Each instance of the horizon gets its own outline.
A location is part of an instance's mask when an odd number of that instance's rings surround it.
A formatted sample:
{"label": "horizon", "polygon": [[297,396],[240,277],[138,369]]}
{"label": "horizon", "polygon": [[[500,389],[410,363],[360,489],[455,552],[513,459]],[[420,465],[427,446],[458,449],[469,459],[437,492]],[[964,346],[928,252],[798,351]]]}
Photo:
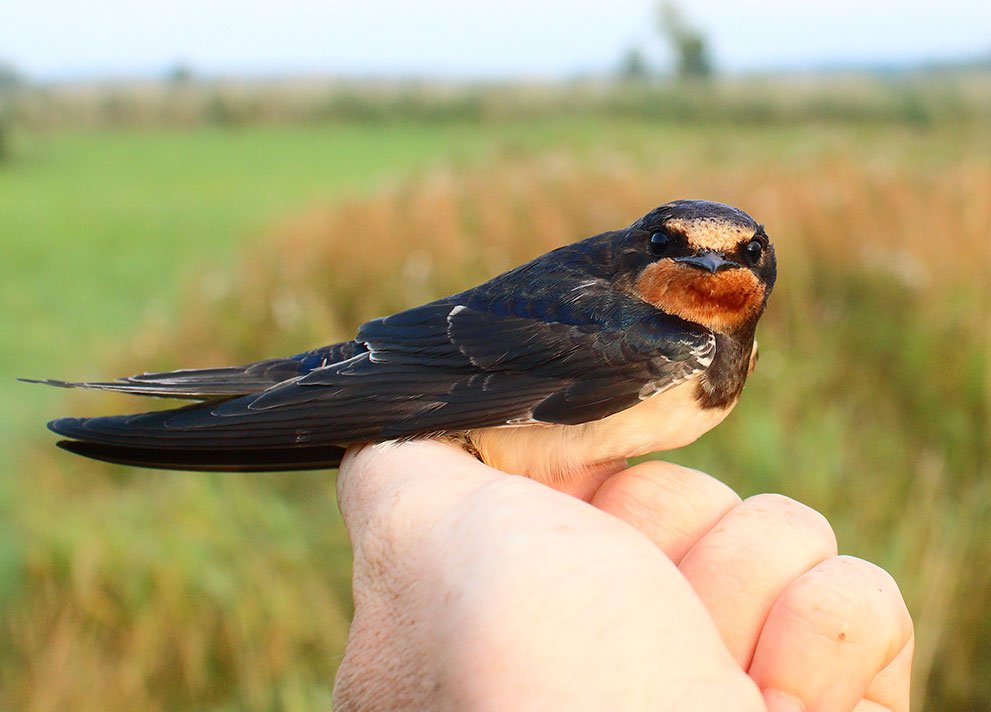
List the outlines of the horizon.
{"label": "horizon", "polygon": [[[15,71],[17,80],[28,86],[53,87],[147,84],[175,81],[175,71],[189,72],[183,80],[192,83],[226,82],[252,84],[275,84],[299,82],[388,85],[421,84],[456,87],[515,85],[552,85],[610,80],[617,76],[616,68],[562,75],[517,74],[509,75],[459,75],[395,73],[346,73],[320,69],[250,70],[215,73],[200,71],[198,67],[182,62],[176,62],[155,71],[111,74],[81,73],[41,78],[20,74],[18,66],[0,63],[0,70],[5,66]],[[713,80],[782,79],[864,77],[885,78],[944,72],[970,72],[991,73],[991,51],[986,53],[954,57],[924,58],[916,60],[863,62],[853,61],[836,61],[805,65],[795,65],[735,71],[715,69]],[[650,80],[677,79],[676,75],[666,68],[657,68],[646,77]]]}
{"label": "horizon", "polygon": [[[0,61],[34,83],[146,80],[160,78],[177,67],[188,67],[196,78],[267,79],[318,76],[347,80],[556,81],[614,75],[626,51],[640,49],[656,73],[671,69],[671,60],[656,30],[654,3],[649,0],[615,0],[607,6],[592,0],[555,0],[535,6],[522,0],[508,0],[497,14],[488,6],[435,0],[415,5],[379,0],[345,8],[333,3],[315,5],[298,0],[288,0],[275,10],[260,0],[224,0],[204,6],[192,0],[176,0],[167,8],[118,0],[104,0],[96,6],[46,0],[7,8],[7,21],[0,29]],[[926,3],[883,0],[866,6],[853,0],[839,0],[796,8],[784,0],[760,0],[743,9],[728,0],[700,0],[682,9],[689,24],[700,29],[708,42],[715,71],[722,75],[829,73],[848,71],[890,73],[941,65],[984,64],[991,60],[991,4],[964,0],[948,0],[936,7]]]}

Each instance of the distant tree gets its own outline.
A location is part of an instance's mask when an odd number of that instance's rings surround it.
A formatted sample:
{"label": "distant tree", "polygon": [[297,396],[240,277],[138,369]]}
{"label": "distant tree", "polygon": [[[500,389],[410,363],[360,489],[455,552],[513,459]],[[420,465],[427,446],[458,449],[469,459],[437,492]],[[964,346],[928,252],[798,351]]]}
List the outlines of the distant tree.
{"label": "distant tree", "polygon": [[231,128],[245,122],[244,107],[239,107],[235,101],[223,94],[221,90],[217,89],[211,93],[202,110],[202,118],[209,124],[223,128]]}
{"label": "distant tree", "polygon": [[707,78],[713,74],[713,68],[709,53],[707,41],[702,32],[689,24],[677,6],[671,2],[666,0],[658,5],[658,27],[662,35],[667,41],[675,55],[677,77],[685,79]]}
{"label": "distant tree", "polygon": [[11,65],[0,62],[0,163],[10,158],[11,150],[10,144],[11,118],[12,110],[10,105],[13,99],[13,94],[23,83],[23,76]]}
{"label": "distant tree", "polygon": [[187,84],[192,82],[195,77],[195,74],[191,66],[185,63],[179,62],[174,65],[165,72],[165,81],[171,84]]}
{"label": "distant tree", "polygon": [[625,81],[638,82],[645,80],[649,73],[649,67],[644,53],[639,47],[631,47],[626,51],[621,60],[619,68],[619,77]]}
{"label": "distant tree", "polygon": [[20,72],[12,65],[4,63],[0,63],[0,96],[7,92],[17,88],[23,84],[24,80]]}

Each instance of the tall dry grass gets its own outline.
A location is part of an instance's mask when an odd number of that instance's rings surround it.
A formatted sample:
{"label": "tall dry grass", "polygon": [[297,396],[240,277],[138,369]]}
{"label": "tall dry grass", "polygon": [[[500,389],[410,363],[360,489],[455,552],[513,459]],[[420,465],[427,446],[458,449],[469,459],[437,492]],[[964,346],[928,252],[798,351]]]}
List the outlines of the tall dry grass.
{"label": "tall dry grass", "polygon": [[[580,161],[561,156],[505,161],[482,172],[443,171],[331,210],[317,208],[283,226],[232,270],[201,275],[191,287],[181,322],[151,325],[136,335],[114,372],[240,362],[345,338],[361,322],[471,285],[562,243],[630,222],[651,207],[676,197],[705,197],[740,205],[765,223],[779,250],[780,280],[760,331],[762,359],[736,414],[698,444],[670,456],[721,476],[744,493],[776,489],[826,512],[845,550],[880,562],[898,578],[917,623],[916,706],[931,709],[981,709],[991,695],[991,486],[989,482],[988,275],[991,229],[991,166],[978,155],[950,162],[887,154],[865,158],[832,153],[776,162],[719,156],[720,170],[705,171],[609,156]],[[330,475],[214,476],[137,472],[48,455],[39,456],[20,527],[31,543],[23,571],[23,592],[3,614],[3,633],[9,640],[0,674],[1,699],[16,709],[308,709],[325,702],[343,641],[347,611],[347,546],[334,510]],[[132,409],[134,402],[74,397],[75,410]]]}

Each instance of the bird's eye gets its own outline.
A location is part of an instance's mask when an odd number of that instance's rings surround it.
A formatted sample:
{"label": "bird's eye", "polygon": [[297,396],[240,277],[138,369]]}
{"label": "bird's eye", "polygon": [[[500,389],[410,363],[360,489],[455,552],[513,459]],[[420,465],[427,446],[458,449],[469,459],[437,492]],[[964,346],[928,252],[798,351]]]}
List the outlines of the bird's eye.
{"label": "bird's eye", "polygon": [[650,236],[649,245],[651,252],[656,256],[663,256],[667,252],[673,241],[670,235],[666,232],[662,230],[654,233]]}
{"label": "bird's eye", "polygon": [[760,260],[764,249],[762,243],[757,239],[749,241],[744,248],[744,252],[747,260],[751,266],[756,265]]}

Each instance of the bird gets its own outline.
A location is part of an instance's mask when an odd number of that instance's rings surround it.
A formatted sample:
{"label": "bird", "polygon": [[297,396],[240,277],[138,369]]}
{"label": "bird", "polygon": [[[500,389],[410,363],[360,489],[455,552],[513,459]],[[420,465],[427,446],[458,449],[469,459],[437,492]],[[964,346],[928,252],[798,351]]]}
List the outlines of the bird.
{"label": "bird", "polygon": [[491,467],[547,482],[577,478],[603,463],[685,446],[721,422],[734,407],[757,360],[756,329],[776,280],[776,253],[764,227],[739,208],[706,200],[678,200],[656,207],[628,226],[564,245],[473,288],[363,324],[352,339],[286,357],[228,367],[151,372],[106,382],[31,381],[63,387],[87,388],[194,401],[178,408],[133,414],[51,420],[47,427],[63,438],[56,445],[75,454],[123,465],[194,471],[278,471],[336,468],[350,445],[439,437],[456,442]]}

